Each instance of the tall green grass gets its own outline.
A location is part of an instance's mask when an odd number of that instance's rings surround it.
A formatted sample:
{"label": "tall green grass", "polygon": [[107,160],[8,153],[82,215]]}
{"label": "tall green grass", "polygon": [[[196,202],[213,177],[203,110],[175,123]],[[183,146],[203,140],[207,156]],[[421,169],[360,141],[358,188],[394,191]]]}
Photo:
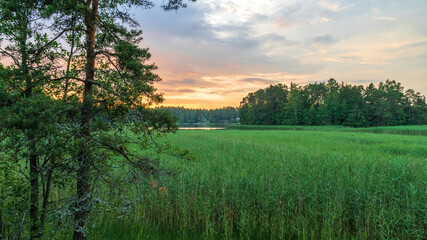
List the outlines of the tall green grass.
{"label": "tall green grass", "polygon": [[175,175],[162,177],[155,188],[148,187],[138,192],[144,199],[133,211],[120,218],[114,212],[92,215],[96,223],[90,230],[90,239],[427,239],[427,137],[347,132],[321,131],[248,131],[228,130],[224,131],[180,131],[166,140],[170,143],[188,149],[195,155],[195,161],[179,160],[164,155],[165,166],[174,170]]}
{"label": "tall green grass", "polygon": [[226,129],[235,130],[284,130],[307,131],[331,131],[354,132],[358,132],[381,133],[390,134],[413,135],[420,135],[427,136],[427,125],[412,125],[384,127],[355,128],[343,126],[317,126],[279,125],[228,125]]}

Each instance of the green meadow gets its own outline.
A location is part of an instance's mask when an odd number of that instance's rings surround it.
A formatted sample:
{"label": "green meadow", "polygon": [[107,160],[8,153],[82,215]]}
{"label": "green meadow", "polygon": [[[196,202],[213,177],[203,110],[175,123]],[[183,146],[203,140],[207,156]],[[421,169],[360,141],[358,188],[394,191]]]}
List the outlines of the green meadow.
{"label": "green meadow", "polygon": [[[412,133],[416,130],[425,133],[427,126],[370,129],[351,131],[336,127],[254,131],[246,130],[181,131],[167,137],[166,142],[190,150],[195,160],[185,160],[162,155],[164,166],[173,170],[174,174],[153,179],[150,186],[134,191],[144,199],[131,211],[124,214],[117,212],[95,212],[92,216],[96,223],[89,229],[90,239],[427,239],[427,135]],[[411,135],[402,135],[401,131],[410,131]]]}
{"label": "green meadow", "polygon": [[288,130],[303,131],[301,130],[310,131],[331,131],[338,132],[336,131],[349,132],[354,132],[377,133],[391,134],[414,135],[422,135],[427,136],[427,125],[407,125],[387,127],[382,126],[380,127],[360,128],[356,128],[344,126],[311,126],[273,125],[239,125],[228,125],[227,128],[233,130]]}

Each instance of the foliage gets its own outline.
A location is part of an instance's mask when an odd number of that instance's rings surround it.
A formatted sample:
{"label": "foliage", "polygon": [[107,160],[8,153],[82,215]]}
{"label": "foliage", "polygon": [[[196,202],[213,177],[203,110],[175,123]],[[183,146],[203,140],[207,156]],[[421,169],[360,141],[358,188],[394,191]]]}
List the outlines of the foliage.
{"label": "foliage", "polygon": [[326,83],[317,83],[301,86],[291,83],[290,87],[280,84],[271,86],[265,89],[261,89],[253,93],[249,93],[241,102],[239,110],[240,123],[256,125],[340,125],[356,127],[427,124],[427,106],[425,97],[411,89],[404,91],[400,83],[393,81],[382,82],[376,87],[372,84],[365,88],[361,86],[356,86],[349,84],[339,84],[335,79],[331,79]]}
{"label": "foliage", "polygon": [[[276,125],[282,122],[282,117],[280,110],[284,108],[285,104],[284,100],[287,98],[288,92],[288,88],[284,85],[279,84],[263,89],[259,90],[254,93],[251,93],[246,97],[242,100],[246,104],[241,104],[239,111],[240,123],[252,123],[268,125]],[[291,95],[294,93],[292,88],[289,95]],[[288,111],[292,111],[291,109]]]}
{"label": "foliage", "polygon": [[159,108],[169,110],[172,114],[178,118],[178,124],[193,123],[238,123],[238,109],[231,107],[227,107],[216,109],[207,110],[201,109],[188,109],[181,107],[163,107]]}
{"label": "foliage", "polygon": [[234,130],[279,130],[302,131],[324,131],[357,132],[373,133],[388,134],[416,135],[427,136],[427,125],[412,125],[392,126],[378,127],[360,128],[356,128],[345,126],[308,126],[286,125],[246,125],[236,124],[234,125],[228,125],[227,129]]}

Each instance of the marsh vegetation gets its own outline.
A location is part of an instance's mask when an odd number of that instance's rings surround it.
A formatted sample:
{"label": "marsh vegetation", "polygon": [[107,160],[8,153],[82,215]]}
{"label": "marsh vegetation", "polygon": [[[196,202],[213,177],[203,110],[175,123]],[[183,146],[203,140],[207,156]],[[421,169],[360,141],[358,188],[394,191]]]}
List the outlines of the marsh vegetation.
{"label": "marsh vegetation", "polygon": [[[92,239],[355,239],[426,239],[427,197],[425,193],[427,173],[427,137],[363,132],[344,132],[339,128],[329,128],[322,129],[252,131],[238,130],[216,131],[181,131],[165,140],[174,145],[180,145],[194,154],[194,161],[165,158],[165,166],[173,170],[175,174],[155,180],[156,184],[138,192],[144,199],[128,215],[122,215],[118,212],[100,213],[95,216],[97,223],[91,233]],[[424,125],[418,129],[427,129]]]}

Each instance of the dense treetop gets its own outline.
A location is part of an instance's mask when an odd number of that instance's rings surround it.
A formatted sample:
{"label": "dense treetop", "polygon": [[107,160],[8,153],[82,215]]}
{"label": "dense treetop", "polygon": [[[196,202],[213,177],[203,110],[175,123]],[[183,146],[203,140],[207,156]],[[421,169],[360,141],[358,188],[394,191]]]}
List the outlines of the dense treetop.
{"label": "dense treetop", "polygon": [[302,86],[292,83],[289,87],[281,84],[273,85],[249,94],[242,100],[239,110],[240,124],[270,125],[343,125],[357,127],[427,124],[427,106],[425,97],[412,89],[404,90],[400,83],[388,80],[380,83],[376,86],[372,83],[366,87],[358,85],[339,83],[334,79],[330,79],[327,83],[315,83]]}

